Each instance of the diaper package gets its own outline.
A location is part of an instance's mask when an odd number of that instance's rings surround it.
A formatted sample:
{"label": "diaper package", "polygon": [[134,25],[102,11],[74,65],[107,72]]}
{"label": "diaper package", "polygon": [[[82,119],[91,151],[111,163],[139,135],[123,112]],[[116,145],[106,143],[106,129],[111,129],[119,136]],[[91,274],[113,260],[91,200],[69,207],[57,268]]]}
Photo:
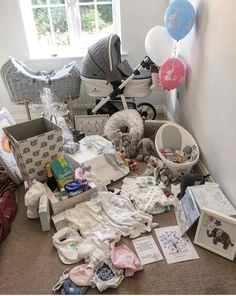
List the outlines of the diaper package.
{"label": "diaper package", "polygon": [[65,155],[63,155],[54,160],[50,163],[51,168],[53,172],[53,174],[57,182],[59,187],[63,189],[64,185],[72,181],[73,181],[73,175],[74,173],[73,168],[71,164],[68,160]]}

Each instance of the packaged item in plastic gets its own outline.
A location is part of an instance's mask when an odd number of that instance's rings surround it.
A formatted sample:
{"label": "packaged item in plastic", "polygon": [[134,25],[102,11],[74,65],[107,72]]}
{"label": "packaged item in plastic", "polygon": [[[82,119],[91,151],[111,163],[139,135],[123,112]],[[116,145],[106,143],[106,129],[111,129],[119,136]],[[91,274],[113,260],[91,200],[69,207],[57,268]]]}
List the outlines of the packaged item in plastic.
{"label": "packaged item in plastic", "polygon": [[65,185],[66,184],[72,181],[73,181],[73,175],[74,173],[73,168],[71,164],[67,159],[66,156],[60,156],[60,157],[54,160],[50,163],[51,168],[53,172],[53,174],[58,184],[59,188],[63,188]]}
{"label": "packaged item in plastic", "polygon": [[78,194],[82,192],[83,192],[84,188],[83,184],[78,180],[76,180],[71,182],[70,182],[65,185],[64,187],[67,192],[69,196],[70,197]]}

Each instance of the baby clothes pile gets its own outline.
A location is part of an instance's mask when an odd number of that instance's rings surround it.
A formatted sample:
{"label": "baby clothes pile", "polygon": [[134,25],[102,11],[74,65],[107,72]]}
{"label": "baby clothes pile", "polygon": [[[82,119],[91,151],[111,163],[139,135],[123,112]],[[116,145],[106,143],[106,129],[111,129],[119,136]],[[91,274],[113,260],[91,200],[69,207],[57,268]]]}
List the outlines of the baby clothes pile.
{"label": "baby clothes pile", "polygon": [[128,177],[123,180],[123,184],[121,188],[121,193],[124,195],[129,197],[133,202],[134,207],[138,210],[151,214],[158,214],[169,210],[169,206],[177,203],[178,199],[173,196],[167,197],[162,189],[162,184],[156,185],[156,178],[151,176],[144,176],[142,177],[130,178]]}
{"label": "baby clothes pile", "polygon": [[[144,269],[137,257],[127,246],[123,245],[116,246],[122,236],[126,237],[135,238],[146,232],[150,232],[152,228],[159,224],[153,222],[153,216],[150,214],[156,214],[164,211],[171,205],[176,203],[177,199],[173,196],[167,197],[164,193],[160,184],[156,185],[155,177],[145,176],[146,177],[125,178],[119,195],[109,191],[102,191],[98,192],[88,201],[78,204],[74,208],[64,211],[64,217],[68,226],[58,231],[53,237],[53,243],[57,250],[60,258],[63,263],[68,264],[76,263],[84,259],[86,263],[86,269],[83,265],[79,265],[76,270],[72,269],[67,278],[63,277],[61,283],[63,286],[62,293],[67,294],[82,294],[86,292],[85,286],[96,287],[100,292],[109,288],[113,288],[117,287],[125,277],[133,276],[135,272]],[[81,273],[86,274],[87,280],[82,282],[77,278],[83,277]],[[73,276],[79,271],[78,276]]]}
{"label": "baby clothes pile", "polygon": [[[111,192],[98,192],[97,197],[89,201],[78,204],[72,209],[65,211],[64,215],[68,226],[58,231],[53,237],[53,245],[57,248],[58,254],[62,262],[66,264],[71,264],[76,263],[84,259],[88,268],[93,270],[93,275],[89,282],[89,286],[93,287],[97,287],[100,292],[110,287],[114,288],[118,286],[125,276],[132,276],[137,271],[143,268],[138,258],[128,247],[123,245],[116,247],[115,243],[119,242],[121,236],[127,236],[134,238],[148,231],[149,231],[158,224],[152,222],[153,217],[151,215],[135,209],[132,203],[127,196],[117,195]],[[62,293],[70,294],[68,291],[68,286],[77,294],[79,285],[69,277],[63,280],[63,286]],[[80,294],[86,291],[83,289],[79,289]]]}
{"label": "baby clothes pile", "polygon": [[123,281],[124,277],[128,277],[133,276],[135,272],[144,269],[137,257],[126,245],[122,245],[116,248],[114,244],[110,244],[110,258],[99,263],[95,268],[91,268],[87,263],[79,265],[73,268],[68,272],[64,272],[57,283],[53,288],[53,291],[57,291],[58,289],[62,287],[61,294],[80,295],[85,293],[89,286],[96,288],[101,292],[109,288],[116,288]]}

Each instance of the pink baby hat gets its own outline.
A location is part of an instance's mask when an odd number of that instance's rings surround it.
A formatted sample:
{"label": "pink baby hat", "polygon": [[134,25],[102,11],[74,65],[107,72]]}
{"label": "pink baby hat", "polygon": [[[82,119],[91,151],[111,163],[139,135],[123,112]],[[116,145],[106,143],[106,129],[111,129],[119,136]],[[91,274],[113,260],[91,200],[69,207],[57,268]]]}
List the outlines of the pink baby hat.
{"label": "pink baby hat", "polygon": [[110,247],[110,254],[113,266],[117,268],[125,269],[125,277],[129,277],[133,276],[135,272],[142,270],[143,270],[143,267],[140,261],[136,255],[125,245],[124,244],[117,247],[115,247],[115,244],[111,242]]}
{"label": "pink baby hat", "polygon": [[94,272],[93,268],[89,267],[88,266],[87,262],[86,264],[82,264],[77,266],[70,270],[69,277],[74,284],[78,286],[89,286],[90,284],[90,280],[92,277],[94,273]]}

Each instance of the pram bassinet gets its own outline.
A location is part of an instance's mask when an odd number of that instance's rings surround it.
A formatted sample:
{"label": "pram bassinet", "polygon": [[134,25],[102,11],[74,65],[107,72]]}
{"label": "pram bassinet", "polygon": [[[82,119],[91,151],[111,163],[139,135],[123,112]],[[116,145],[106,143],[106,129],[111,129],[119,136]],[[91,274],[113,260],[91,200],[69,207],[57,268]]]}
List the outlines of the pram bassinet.
{"label": "pram bassinet", "polygon": [[[81,78],[86,88],[88,95],[95,97],[102,97],[107,96],[123,81],[133,73],[133,70],[126,60],[121,61],[120,44],[120,38],[115,34],[113,34],[100,40],[89,48],[88,52],[83,61],[82,66]],[[123,91],[125,97],[146,97],[150,95],[151,77],[149,70],[144,69],[126,85]]]}
{"label": "pram bassinet", "polygon": [[1,75],[6,88],[9,94],[11,100],[16,103],[23,103],[27,101],[34,103],[40,103],[40,93],[45,87],[50,88],[54,95],[61,101],[65,101],[69,96],[73,99],[74,98],[78,98],[80,93],[81,80],[79,67],[73,62],[65,66],[61,70],[47,72],[41,71],[36,71],[32,70],[26,66],[20,61],[12,57],[1,67]]}

